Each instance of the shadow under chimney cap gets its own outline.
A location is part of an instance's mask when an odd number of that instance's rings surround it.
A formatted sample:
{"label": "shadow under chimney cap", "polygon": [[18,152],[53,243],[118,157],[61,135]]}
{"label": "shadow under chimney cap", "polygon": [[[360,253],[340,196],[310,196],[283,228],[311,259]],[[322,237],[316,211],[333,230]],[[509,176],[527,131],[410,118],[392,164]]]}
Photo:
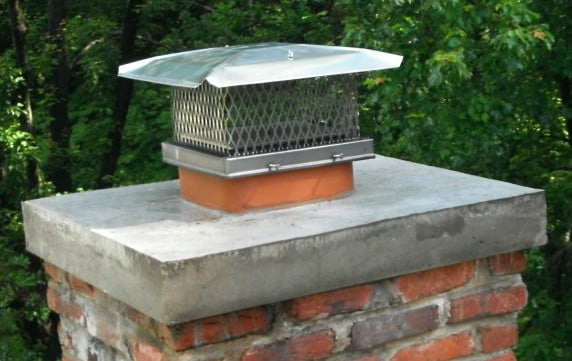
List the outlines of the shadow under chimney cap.
{"label": "shadow under chimney cap", "polygon": [[401,64],[402,56],[366,49],[347,47],[301,44],[277,43],[254,44],[230,46],[189,51],[153,57],[119,66],[118,76],[127,78],[180,87],[197,88],[205,80],[217,88],[282,81],[396,68]]}

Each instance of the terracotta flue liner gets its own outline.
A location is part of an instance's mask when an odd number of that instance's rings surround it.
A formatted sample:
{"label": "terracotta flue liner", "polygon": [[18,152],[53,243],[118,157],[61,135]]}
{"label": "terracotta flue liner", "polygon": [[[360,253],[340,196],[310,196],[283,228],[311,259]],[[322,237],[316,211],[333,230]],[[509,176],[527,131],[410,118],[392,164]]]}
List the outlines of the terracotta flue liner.
{"label": "terracotta flue liner", "polygon": [[352,162],[337,164],[313,168],[234,179],[226,179],[179,167],[180,188],[182,197],[187,200],[210,208],[232,212],[241,212],[256,209],[266,208],[289,205],[311,201],[332,199],[351,191],[354,187]]}

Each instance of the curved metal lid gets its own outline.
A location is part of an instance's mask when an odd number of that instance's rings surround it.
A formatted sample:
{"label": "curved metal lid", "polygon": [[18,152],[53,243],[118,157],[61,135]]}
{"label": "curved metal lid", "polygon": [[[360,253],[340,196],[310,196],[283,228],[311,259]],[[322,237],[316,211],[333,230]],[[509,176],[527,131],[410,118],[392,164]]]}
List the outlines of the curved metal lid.
{"label": "curved metal lid", "polygon": [[398,55],[366,49],[346,47],[300,44],[278,43],[263,43],[259,44],[242,45],[203,49],[177,53],[149,58],[120,66],[118,76],[127,78],[174,86],[195,88],[201,85],[204,80],[217,87],[225,87],[281,81],[395,68],[399,67],[403,57]]}

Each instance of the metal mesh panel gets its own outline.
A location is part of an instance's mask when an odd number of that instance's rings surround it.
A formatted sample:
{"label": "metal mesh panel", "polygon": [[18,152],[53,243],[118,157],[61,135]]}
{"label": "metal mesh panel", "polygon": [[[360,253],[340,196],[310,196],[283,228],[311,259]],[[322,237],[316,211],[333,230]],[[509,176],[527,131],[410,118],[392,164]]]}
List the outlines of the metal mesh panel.
{"label": "metal mesh panel", "polygon": [[348,75],[222,88],[216,88],[206,82],[196,89],[186,88],[174,88],[172,93],[174,130],[174,141],[179,144],[189,146],[225,156],[238,156],[316,146],[359,139],[358,113],[355,88],[353,78]]}

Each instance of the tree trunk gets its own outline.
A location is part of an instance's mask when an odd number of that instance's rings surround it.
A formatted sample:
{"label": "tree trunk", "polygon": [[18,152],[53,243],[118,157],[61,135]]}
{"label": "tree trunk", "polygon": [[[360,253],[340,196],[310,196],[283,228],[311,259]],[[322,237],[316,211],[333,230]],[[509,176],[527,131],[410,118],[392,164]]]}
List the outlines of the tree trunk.
{"label": "tree trunk", "polygon": [[71,124],[68,113],[69,89],[70,77],[64,33],[66,2],[65,0],[50,0],[48,3],[48,41],[54,45],[55,49],[54,57],[56,64],[50,75],[49,79],[54,89],[54,100],[50,107],[49,111],[52,119],[50,126],[50,134],[52,143],[52,147],[49,158],[46,165],[46,172],[50,180],[54,183],[56,190],[60,192],[69,191],[73,190],[70,170],[71,164],[69,149],[69,144],[71,133]]}
{"label": "tree trunk", "polygon": [[[20,5],[19,0],[8,0],[8,9],[10,20],[10,24],[12,39],[15,55],[16,66],[21,69],[24,81],[20,88],[20,96],[23,102],[25,108],[25,112],[21,118],[21,129],[33,135],[35,134],[34,124],[31,103],[30,89],[32,84],[32,72],[28,60],[26,52],[26,37],[27,29],[23,19],[23,15]],[[39,181],[38,170],[38,166],[35,159],[29,159],[27,163],[27,180],[30,188],[37,188]]]}
{"label": "tree trunk", "polygon": [[[118,161],[121,151],[121,146],[124,128],[129,107],[133,93],[133,81],[125,78],[117,78],[114,109],[113,114],[113,124],[107,135],[110,140],[110,147],[103,153],[101,161],[99,177],[97,183],[99,188],[112,186],[108,177],[114,174],[117,168]],[[122,33],[120,43],[120,50],[119,65],[134,60],[135,48],[135,44],[138,22],[138,17],[136,9],[144,0],[129,0],[122,28]]]}

